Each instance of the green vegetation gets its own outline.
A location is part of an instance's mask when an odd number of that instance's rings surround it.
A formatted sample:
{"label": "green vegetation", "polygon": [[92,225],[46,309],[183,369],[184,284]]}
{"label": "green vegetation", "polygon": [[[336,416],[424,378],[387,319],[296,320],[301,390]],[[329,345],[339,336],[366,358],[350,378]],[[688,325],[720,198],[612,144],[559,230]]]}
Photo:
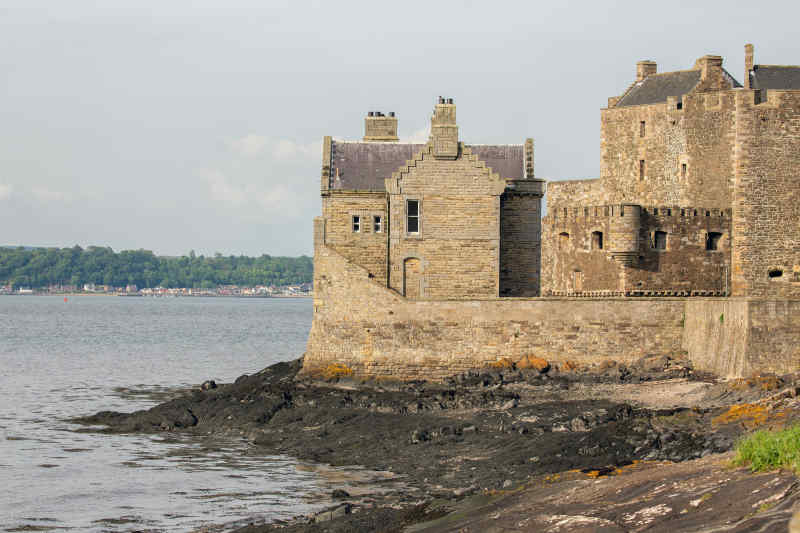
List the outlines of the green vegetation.
{"label": "green vegetation", "polygon": [[789,468],[800,474],[800,425],[777,431],[760,430],[748,436],[737,445],[734,463],[739,466],[748,465],[753,472],[758,471],[771,470],[779,468]]}
{"label": "green vegetation", "polygon": [[188,256],[174,257],[159,257],[146,250],[124,251],[116,253],[110,248],[90,246],[86,249],[76,246],[72,248],[0,248],[0,285],[11,285],[15,287],[43,288],[53,285],[73,285],[79,287],[88,283],[118,287],[135,284],[139,288],[165,287],[212,288],[222,285],[254,286],[259,285],[290,285],[310,282],[312,278],[312,259],[306,256],[295,258],[264,255],[259,257],[223,256],[218,253],[212,257],[196,256],[193,250]]}

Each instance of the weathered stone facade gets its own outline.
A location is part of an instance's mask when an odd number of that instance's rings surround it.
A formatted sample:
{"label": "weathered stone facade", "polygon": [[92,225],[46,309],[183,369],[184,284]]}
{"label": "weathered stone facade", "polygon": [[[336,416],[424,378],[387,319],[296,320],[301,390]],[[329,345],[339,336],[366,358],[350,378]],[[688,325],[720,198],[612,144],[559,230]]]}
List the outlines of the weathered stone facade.
{"label": "weathered stone facade", "polygon": [[601,112],[601,158],[599,179],[549,182],[547,215],[542,217],[543,180],[534,179],[533,140],[517,145],[470,145],[460,141],[454,102],[439,98],[427,144],[397,143],[397,117],[372,111],[365,120],[365,139],[353,142],[324,138],[321,184],[322,216],[315,220],[314,318],[304,365],[306,373],[342,364],[359,374],[400,378],[437,377],[529,355],[587,365],[609,359],[628,362],[648,353],[668,355],[686,349],[697,367],[733,377],[759,371],[790,372],[800,366],[800,87],[800,68],[755,65],[748,47],[744,88],[724,69],[719,56],[702,56],[690,70],[658,74],[654,61],[638,62],[635,81]]}
{"label": "weathered stone facade", "polygon": [[325,222],[323,243],[354,263],[366,269],[376,281],[404,296],[413,299],[457,299],[508,296],[538,296],[540,289],[541,198],[544,192],[544,182],[533,177],[533,142],[529,139],[524,144],[499,146],[467,145],[459,141],[455,103],[441,98],[434,111],[429,142],[425,144],[396,144],[397,117],[371,111],[366,119],[364,140],[359,142],[336,141],[329,137],[324,138],[321,191],[323,218]]}
{"label": "weathered stone facade", "polygon": [[[548,183],[548,215],[543,221],[542,268],[542,294],[665,294],[800,297],[800,208],[797,199],[800,184],[800,67],[777,67],[752,64],[752,46],[748,46],[745,89],[724,69],[720,56],[702,56],[689,71],[658,73],[654,61],[637,63],[637,79],[621,96],[609,98],[609,107],[601,111],[601,162],[599,179]],[[593,214],[624,205],[643,214],[638,227],[627,219],[629,247],[619,246],[626,233],[614,229],[623,219],[610,217],[608,222]],[[609,241],[606,253],[592,248],[589,240],[596,231]],[[564,235],[571,236],[565,247]]]}

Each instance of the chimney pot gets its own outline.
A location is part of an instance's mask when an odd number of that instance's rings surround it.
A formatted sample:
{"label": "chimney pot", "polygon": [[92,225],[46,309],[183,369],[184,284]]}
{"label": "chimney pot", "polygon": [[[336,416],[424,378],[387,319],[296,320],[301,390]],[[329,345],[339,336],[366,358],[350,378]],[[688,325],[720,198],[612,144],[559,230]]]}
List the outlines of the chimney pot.
{"label": "chimney pot", "polygon": [[397,135],[398,122],[394,112],[390,112],[387,117],[382,111],[370,111],[365,119],[365,127],[363,140],[369,142],[397,142],[399,139]]}

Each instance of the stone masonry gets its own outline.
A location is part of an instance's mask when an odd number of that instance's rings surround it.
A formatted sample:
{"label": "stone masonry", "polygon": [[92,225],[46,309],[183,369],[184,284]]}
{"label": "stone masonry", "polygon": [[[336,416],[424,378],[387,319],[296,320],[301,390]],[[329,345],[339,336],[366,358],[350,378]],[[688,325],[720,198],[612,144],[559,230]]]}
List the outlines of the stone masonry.
{"label": "stone masonry", "polygon": [[595,179],[549,182],[547,189],[548,210],[544,217],[541,206],[545,182],[534,177],[533,139],[517,145],[471,145],[460,140],[454,101],[440,97],[434,109],[428,143],[398,143],[396,115],[372,111],[365,119],[365,136],[360,142],[324,138],[321,180],[322,216],[315,219],[314,317],[303,370],[311,375],[332,366],[362,375],[405,379],[430,378],[533,355],[550,360],[592,364],[606,360],[631,361],[645,354],[669,355],[686,349],[697,367],[732,377],[760,371],[790,372],[800,363],[800,67],[755,64],[752,45],[747,45],[744,86],[724,69],[722,57],[705,54],[688,70],[660,73],[652,60],[637,63],[635,80],[601,112],[600,176]]}

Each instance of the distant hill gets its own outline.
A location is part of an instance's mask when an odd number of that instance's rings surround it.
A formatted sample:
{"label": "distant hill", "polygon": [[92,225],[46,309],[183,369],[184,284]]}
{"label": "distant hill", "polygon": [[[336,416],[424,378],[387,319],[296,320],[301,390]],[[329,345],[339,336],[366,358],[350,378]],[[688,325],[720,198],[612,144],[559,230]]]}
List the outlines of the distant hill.
{"label": "distant hill", "polygon": [[268,255],[253,257],[216,254],[210,257],[193,254],[177,257],[160,257],[147,250],[129,250],[114,252],[111,248],[91,246],[85,249],[78,246],[70,248],[56,248],[0,246],[0,285],[11,285],[15,287],[43,288],[53,285],[73,285],[77,287],[90,283],[120,287],[135,285],[139,288],[166,287],[213,288],[222,285],[289,285],[312,282],[313,265],[310,257],[275,257]]}

